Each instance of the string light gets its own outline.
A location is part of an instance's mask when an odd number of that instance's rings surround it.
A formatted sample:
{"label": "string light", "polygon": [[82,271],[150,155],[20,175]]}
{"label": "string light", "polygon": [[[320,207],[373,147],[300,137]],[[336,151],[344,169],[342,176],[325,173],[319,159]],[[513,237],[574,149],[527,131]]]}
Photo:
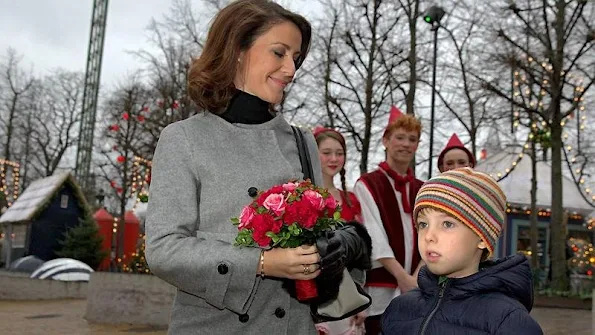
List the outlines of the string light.
{"label": "string light", "polygon": [[[137,156],[135,156],[133,160],[132,178],[131,193],[131,197],[136,197],[133,210],[137,207],[138,203],[146,203],[148,200],[148,190],[151,179],[151,173],[152,163],[150,160]],[[143,274],[152,274],[146,262],[145,256],[145,235],[141,233],[138,237],[142,242],[131,255],[131,259],[127,262],[125,254],[122,259],[117,260],[119,266],[123,272]]]}
{"label": "string light", "polygon": [[[527,215],[527,216],[531,214],[531,210],[527,207],[514,206],[508,202],[506,212],[507,214],[516,215]],[[537,208],[538,217],[551,217],[551,208]],[[580,214],[576,212],[568,213],[568,219],[571,220],[583,221],[584,217]]]}
{"label": "string light", "polygon": [[[512,162],[511,162],[510,166],[504,169],[503,172],[494,172],[490,173],[490,176],[498,181],[500,181],[504,179],[517,167],[519,163],[524,157],[524,153],[522,152],[518,154],[517,155],[516,159]],[[527,143],[523,147],[527,149],[529,147]]]}
{"label": "string light", "polygon": [[[592,276],[595,270],[595,257],[593,245],[587,241],[583,239],[579,238],[570,238],[568,242],[570,246],[573,253],[573,256],[570,261],[570,269],[576,273],[585,275]],[[593,228],[589,228],[590,230]]]}
{"label": "string light", "polygon": [[148,195],[148,187],[150,183],[151,173],[151,161],[138,156],[135,156],[133,161],[132,178],[131,197],[136,197],[134,208],[138,202],[146,202]]}
{"label": "string light", "polygon": [[[575,117],[574,114],[577,113],[576,128],[572,127],[571,129],[576,129],[577,135],[577,145],[578,149],[574,150],[573,146],[567,143],[562,143],[562,148],[569,152],[573,153],[569,160],[571,166],[582,163],[577,157],[581,155],[580,144],[580,132],[585,130],[587,120],[584,94],[586,90],[582,77],[561,71],[561,76],[566,76],[565,80],[571,82],[574,87],[573,92],[573,103],[576,110],[560,121],[561,126],[564,128],[573,123],[568,122]],[[533,107],[535,104],[531,96],[531,83],[527,80],[527,76],[516,70],[513,75],[513,96],[521,103],[526,103],[524,99],[529,98],[529,106]],[[595,206],[595,196],[589,185],[582,176],[582,169],[586,166],[581,164],[580,168],[576,168],[576,173],[579,177],[575,177],[573,167],[570,169],[574,180],[578,180],[579,191],[586,195],[585,198]],[[547,90],[544,88],[550,84],[547,78],[543,78],[535,81],[543,84],[538,88],[539,94],[537,98],[539,109],[543,111],[544,105],[542,99],[546,96]],[[526,56],[527,63],[530,65],[534,62],[549,73],[553,72],[553,65],[546,60],[539,62],[534,59],[530,56]],[[513,121],[512,125],[515,130],[520,126],[521,115],[520,111],[516,110],[513,113]],[[539,128],[536,122],[532,122],[531,127],[532,131],[527,142],[535,139],[535,135],[531,134]],[[501,172],[493,174],[500,180],[506,177],[510,168],[508,168]],[[570,138],[568,131],[563,133],[563,142],[567,142]],[[543,119],[540,123],[542,127],[547,128],[547,122]],[[528,96],[523,99],[522,96],[523,91]],[[526,143],[524,147],[528,149],[530,144]]]}
{"label": "string light", "polygon": [[[3,159],[0,159],[0,192],[3,192],[7,203],[9,207],[16,201],[19,195],[20,187],[20,163]],[[12,189],[12,192],[9,190]]]}

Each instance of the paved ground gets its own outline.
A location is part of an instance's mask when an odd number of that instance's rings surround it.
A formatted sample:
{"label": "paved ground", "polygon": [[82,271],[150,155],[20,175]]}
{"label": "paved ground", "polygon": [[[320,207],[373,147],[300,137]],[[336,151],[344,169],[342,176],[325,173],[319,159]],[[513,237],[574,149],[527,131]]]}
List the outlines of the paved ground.
{"label": "paved ground", "polygon": [[[6,334],[35,335],[39,334],[50,335],[106,335],[113,334],[166,335],[166,330],[140,326],[125,326],[89,325],[82,317],[85,310],[86,300],[57,300],[53,301],[20,302],[6,301],[0,301],[0,319],[2,323],[0,327],[0,334]],[[536,308],[532,314],[541,325],[546,335],[591,335],[591,322],[592,318],[590,310],[575,310]]]}

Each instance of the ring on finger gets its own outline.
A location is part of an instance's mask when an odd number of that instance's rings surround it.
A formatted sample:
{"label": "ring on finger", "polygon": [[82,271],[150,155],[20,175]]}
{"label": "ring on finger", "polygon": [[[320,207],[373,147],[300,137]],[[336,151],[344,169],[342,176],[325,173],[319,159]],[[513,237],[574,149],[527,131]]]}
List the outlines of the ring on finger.
{"label": "ring on finger", "polygon": [[303,274],[305,275],[309,275],[311,273],[310,266],[311,265],[303,265],[304,269],[303,267]]}

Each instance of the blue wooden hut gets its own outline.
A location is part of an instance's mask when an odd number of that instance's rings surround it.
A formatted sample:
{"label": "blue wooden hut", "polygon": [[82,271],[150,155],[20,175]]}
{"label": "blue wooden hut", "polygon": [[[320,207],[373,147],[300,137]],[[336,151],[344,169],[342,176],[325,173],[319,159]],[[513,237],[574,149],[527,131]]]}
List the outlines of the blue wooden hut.
{"label": "blue wooden hut", "polygon": [[33,255],[45,261],[57,258],[56,252],[60,246],[59,242],[63,239],[65,231],[79,224],[79,220],[90,214],[90,209],[82,191],[71,174],[67,173],[58,173],[51,176],[34,181],[13,204],[0,217],[0,224],[3,230],[2,249],[2,257],[5,267],[15,260],[24,256]]}

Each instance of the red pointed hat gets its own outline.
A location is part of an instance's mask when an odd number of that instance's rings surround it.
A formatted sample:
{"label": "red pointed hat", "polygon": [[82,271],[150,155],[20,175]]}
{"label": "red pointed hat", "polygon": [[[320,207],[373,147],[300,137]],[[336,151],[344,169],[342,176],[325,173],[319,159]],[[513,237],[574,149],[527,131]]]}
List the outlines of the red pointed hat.
{"label": "red pointed hat", "polygon": [[474,156],[464,145],[457,135],[453,133],[444,149],[443,149],[438,158],[438,165],[439,169],[442,166],[445,154],[452,149],[460,149],[464,151],[468,155],[470,163],[472,164],[472,168],[476,166],[476,160]]}
{"label": "red pointed hat", "polygon": [[392,124],[395,121],[404,114],[395,106],[393,105],[392,104],[390,112],[389,117],[388,125]]}
{"label": "red pointed hat", "polygon": [[403,115],[403,114],[396,106],[392,105],[390,111],[388,123],[385,129],[383,136],[385,136],[388,129],[390,125]]}

